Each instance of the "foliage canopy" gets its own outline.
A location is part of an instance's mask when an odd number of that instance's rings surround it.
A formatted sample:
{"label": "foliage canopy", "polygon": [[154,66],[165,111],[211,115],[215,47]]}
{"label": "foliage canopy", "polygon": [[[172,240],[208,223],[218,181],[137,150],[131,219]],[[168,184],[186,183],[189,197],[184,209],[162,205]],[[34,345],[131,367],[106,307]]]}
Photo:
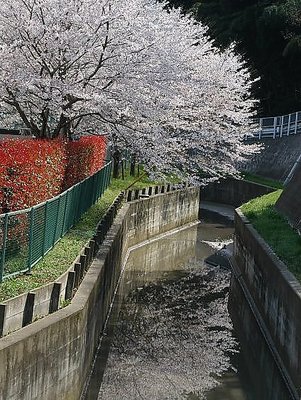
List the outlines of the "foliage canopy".
{"label": "foliage canopy", "polygon": [[209,33],[217,45],[224,48],[234,41],[239,52],[246,59],[253,77],[261,77],[260,81],[256,81],[252,88],[253,95],[260,100],[258,111],[261,116],[278,115],[301,110],[301,76],[300,72],[301,58],[301,0],[267,0],[263,1],[253,0],[170,0],[171,4],[182,7],[186,11],[192,11],[196,18],[209,26]]}
{"label": "foliage canopy", "polygon": [[187,173],[198,176],[200,168],[207,175],[218,177],[223,174],[234,173],[236,169],[235,164],[247,150],[241,143],[244,132],[249,130],[249,119],[253,103],[249,98],[249,73],[230,48],[221,52],[214,48],[206,35],[206,27],[180,14],[178,10],[165,11],[161,4],[147,0],[132,0],[122,3],[117,0],[13,0],[0,3],[0,103],[5,121],[9,123],[18,117],[35,136],[53,138],[62,135],[71,137],[75,134],[107,132],[116,146],[127,148],[146,164],[147,170],[158,173],[176,173],[184,177]]}

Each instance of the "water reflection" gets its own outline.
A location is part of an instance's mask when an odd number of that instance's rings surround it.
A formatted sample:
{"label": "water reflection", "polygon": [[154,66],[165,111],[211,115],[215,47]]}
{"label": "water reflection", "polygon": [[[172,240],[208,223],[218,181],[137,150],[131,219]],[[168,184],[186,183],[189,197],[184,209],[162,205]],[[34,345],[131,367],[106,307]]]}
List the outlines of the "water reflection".
{"label": "water reflection", "polygon": [[202,272],[194,271],[178,273],[177,276],[165,276],[164,280],[146,284],[131,291],[121,309],[100,394],[98,399],[185,399],[200,398],[204,392],[217,384],[214,375],[219,375],[230,367],[228,352],[235,351],[236,342],[231,333],[231,326],[226,310],[226,301],[228,290],[228,273],[223,272],[223,278],[211,268],[203,268]]}
{"label": "water reflection", "polygon": [[86,396],[86,400],[131,400],[142,399],[161,400],[176,399],[197,400],[266,400],[265,397],[253,397],[245,380],[244,362],[227,309],[230,275],[230,271],[223,268],[206,265],[203,260],[214,253],[216,247],[220,247],[231,239],[233,228],[217,222],[204,222],[199,225],[139,248],[130,254],[114,307],[107,332],[103,339],[101,348]]}

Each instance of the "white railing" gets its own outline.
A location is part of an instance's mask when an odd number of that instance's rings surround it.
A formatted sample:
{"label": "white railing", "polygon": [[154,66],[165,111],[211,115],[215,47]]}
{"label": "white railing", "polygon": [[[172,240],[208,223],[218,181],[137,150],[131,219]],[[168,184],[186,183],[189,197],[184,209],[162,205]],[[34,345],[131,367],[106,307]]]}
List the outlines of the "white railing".
{"label": "white railing", "polygon": [[257,120],[259,124],[259,130],[252,134],[246,135],[246,139],[252,139],[274,138],[272,139],[279,138],[299,134],[301,134],[301,112],[297,112],[282,116],[260,118]]}

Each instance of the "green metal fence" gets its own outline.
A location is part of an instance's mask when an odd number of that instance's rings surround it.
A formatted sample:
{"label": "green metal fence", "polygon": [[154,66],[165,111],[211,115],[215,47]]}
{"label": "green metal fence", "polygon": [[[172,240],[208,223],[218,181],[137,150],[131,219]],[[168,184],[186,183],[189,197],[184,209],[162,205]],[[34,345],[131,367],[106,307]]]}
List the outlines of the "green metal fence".
{"label": "green metal fence", "polygon": [[110,183],[112,166],[112,162],[108,162],[101,170],[65,191],[61,194],[45,202],[28,209],[8,213],[0,215],[0,282],[7,278],[15,276],[22,273],[29,272],[34,265],[56,244],[80,218],[101,196]]}

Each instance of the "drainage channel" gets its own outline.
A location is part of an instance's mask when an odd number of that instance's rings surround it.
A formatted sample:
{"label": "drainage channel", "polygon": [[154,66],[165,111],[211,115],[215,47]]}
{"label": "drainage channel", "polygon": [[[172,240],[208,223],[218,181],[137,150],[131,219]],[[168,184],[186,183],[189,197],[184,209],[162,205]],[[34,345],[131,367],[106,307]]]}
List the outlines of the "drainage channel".
{"label": "drainage channel", "polygon": [[[203,219],[200,224],[148,244],[131,252],[116,297],[106,331],[102,338],[100,346],[83,399],[88,400],[202,400],[290,400],[289,396],[279,374],[255,324],[247,326],[235,317],[235,302],[239,300],[236,293],[230,293],[231,318],[228,311],[228,305],[231,271],[225,266],[217,266],[205,260],[211,260],[215,252],[231,242],[233,233],[232,221],[210,210],[209,214],[202,210]],[[245,343],[244,329],[254,329],[254,343]]]}

